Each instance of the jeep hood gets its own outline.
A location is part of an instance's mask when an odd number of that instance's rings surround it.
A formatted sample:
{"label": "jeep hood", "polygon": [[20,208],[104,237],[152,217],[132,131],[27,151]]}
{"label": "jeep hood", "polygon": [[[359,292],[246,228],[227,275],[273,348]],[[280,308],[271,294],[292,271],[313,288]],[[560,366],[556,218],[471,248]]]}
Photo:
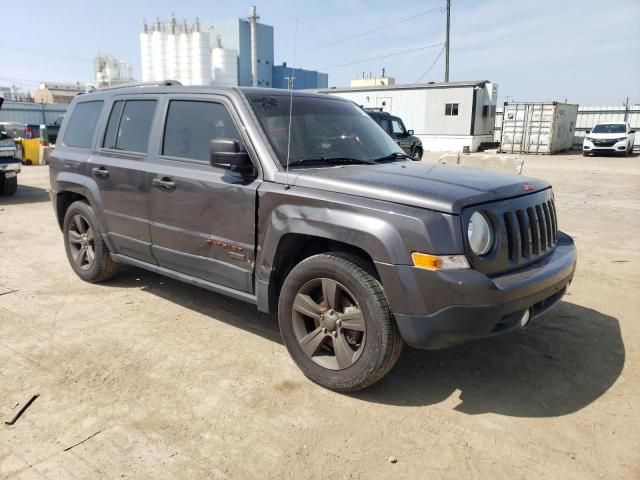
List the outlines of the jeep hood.
{"label": "jeep hood", "polygon": [[[467,206],[520,196],[549,188],[549,184],[541,180],[493,171],[428,162],[416,162],[407,161],[368,165],[355,165],[289,170],[289,181],[291,185],[351,195],[457,214]],[[526,191],[523,184],[529,184]]]}

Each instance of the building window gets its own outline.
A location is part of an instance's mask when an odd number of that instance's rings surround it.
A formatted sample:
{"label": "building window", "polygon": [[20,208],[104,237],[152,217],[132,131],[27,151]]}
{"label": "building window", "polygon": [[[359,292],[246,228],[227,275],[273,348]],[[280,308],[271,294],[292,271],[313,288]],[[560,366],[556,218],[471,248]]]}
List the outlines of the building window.
{"label": "building window", "polygon": [[266,81],[266,86],[269,86],[270,85],[269,81]]}
{"label": "building window", "polygon": [[447,103],[445,107],[445,116],[458,116],[458,110],[459,104],[457,103]]}
{"label": "building window", "polygon": [[482,116],[485,117],[487,117],[489,115],[489,111],[490,107],[489,105],[484,105],[483,108]]}
{"label": "building window", "polygon": [[264,63],[269,64],[269,60],[265,60],[267,61]]}
{"label": "building window", "polygon": [[257,63],[261,63],[261,60],[259,59],[257,59]]}

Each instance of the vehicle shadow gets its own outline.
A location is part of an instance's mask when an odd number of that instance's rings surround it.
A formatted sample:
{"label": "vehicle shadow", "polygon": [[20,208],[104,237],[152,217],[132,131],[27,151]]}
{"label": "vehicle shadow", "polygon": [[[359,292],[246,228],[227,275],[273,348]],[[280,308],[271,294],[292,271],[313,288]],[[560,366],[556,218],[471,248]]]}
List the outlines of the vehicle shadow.
{"label": "vehicle shadow", "polygon": [[552,417],[566,415],[584,408],[606,392],[621,374],[625,360],[625,350],[617,318],[566,301],[562,301],[546,315],[533,321],[526,330],[486,339],[446,350],[430,351],[406,349],[394,370],[383,381],[354,396],[360,399],[376,403],[419,406],[432,405],[443,401],[454,395],[455,410],[469,414],[476,414],[489,412],[518,417]]}
{"label": "vehicle shadow", "polygon": [[11,205],[31,203],[38,203],[50,201],[48,190],[42,188],[25,185],[19,183],[16,193],[11,196],[0,196],[0,205]]}
{"label": "vehicle shadow", "polygon": [[[406,348],[396,366],[383,380],[363,391],[350,394],[353,398],[380,404],[419,407],[433,405],[457,396],[455,410],[469,414],[489,412],[518,417],[552,417],[566,415],[584,408],[606,392],[619,377],[625,362],[625,350],[617,318],[562,300],[550,313],[536,320],[525,330],[491,338],[444,350],[429,351]],[[128,267],[113,280],[103,285],[139,289],[269,340],[282,344],[276,317],[259,313],[255,306],[142,270]]]}

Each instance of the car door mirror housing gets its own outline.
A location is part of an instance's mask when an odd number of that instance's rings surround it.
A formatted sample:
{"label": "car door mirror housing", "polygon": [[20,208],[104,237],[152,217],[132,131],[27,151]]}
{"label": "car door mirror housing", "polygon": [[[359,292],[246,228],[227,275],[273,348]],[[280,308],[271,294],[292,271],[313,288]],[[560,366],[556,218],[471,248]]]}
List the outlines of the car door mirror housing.
{"label": "car door mirror housing", "polygon": [[634,130],[630,130],[629,134],[630,132],[630,134],[634,134],[637,132]]}
{"label": "car door mirror housing", "polygon": [[255,174],[255,168],[247,152],[242,150],[238,141],[234,139],[219,138],[210,140],[210,164],[213,166],[227,168],[247,174]]}
{"label": "car door mirror housing", "polygon": [[407,136],[413,136],[414,134],[414,130],[411,130],[411,129],[407,131]]}
{"label": "car door mirror housing", "polygon": [[586,130],[586,134],[588,134],[592,132],[590,131],[592,130],[588,129]]}

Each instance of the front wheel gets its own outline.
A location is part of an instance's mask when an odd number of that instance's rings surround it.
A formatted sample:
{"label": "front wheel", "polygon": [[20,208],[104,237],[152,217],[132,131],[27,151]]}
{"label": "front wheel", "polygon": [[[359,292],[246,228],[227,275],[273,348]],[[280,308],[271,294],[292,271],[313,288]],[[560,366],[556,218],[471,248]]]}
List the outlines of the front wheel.
{"label": "front wheel", "polygon": [[421,161],[422,157],[422,151],[420,148],[416,148],[413,153],[412,156],[413,160],[416,161]]}
{"label": "front wheel", "polygon": [[376,382],[386,375],[396,363],[402,350],[403,342],[378,280],[361,266],[358,259],[338,253],[328,253],[309,257],[293,268],[286,278],[282,287],[278,307],[279,326],[285,345],[293,359],[306,376],[317,384],[333,390],[343,392],[360,390]]}
{"label": "front wheel", "polygon": [[17,174],[11,172],[11,176],[4,173],[0,174],[0,196],[11,196],[15,194],[17,190],[18,184],[17,178]]}

